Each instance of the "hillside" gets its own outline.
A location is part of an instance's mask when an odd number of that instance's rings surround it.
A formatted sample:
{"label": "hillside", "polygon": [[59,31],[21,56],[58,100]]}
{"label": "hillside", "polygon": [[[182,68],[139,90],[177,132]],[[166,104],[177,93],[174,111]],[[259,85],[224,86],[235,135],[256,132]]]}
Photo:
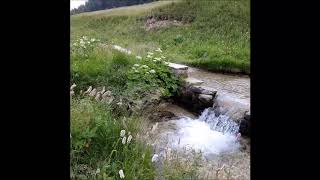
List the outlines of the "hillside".
{"label": "hillside", "polygon": [[[192,150],[191,154],[184,154],[186,145],[177,149],[167,144],[161,133],[175,135],[168,140],[178,140],[179,144],[187,139],[193,139],[192,144],[212,151],[224,143],[228,148],[230,139],[232,146],[243,141],[239,135],[222,133],[220,127],[212,130],[206,120],[193,124],[200,119],[193,117],[191,121],[186,121],[184,114],[195,114],[173,103],[180,97],[193,105],[198,98],[198,103],[208,102],[205,107],[211,107],[214,96],[220,97],[216,103],[230,105],[231,110],[238,109],[238,100],[244,97],[249,99],[249,78],[209,72],[204,70],[250,74],[250,41],[249,0],[230,1],[198,0],[176,0],[174,1],[158,1],[146,4],[111,9],[79,14],[71,16],[70,73],[70,179],[77,179],[250,179],[250,158],[246,144],[238,149],[236,153],[227,154],[223,153],[216,159],[209,163],[206,158],[200,158],[204,153]],[[215,88],[215,92],[200,88],[190,88],[198,95],[191,93],[191,97],[181,97],[186,82],[191,80],[198,85],[202,83],[209,88]],[[223,118],[212,111],[214,116],[208,116],[211,123],[222,119],[222,130],[230,128],[234,130],[238,128],[223,114]],[[189,67],[183,70],[188,76],[187,80],[180,71],[172,70],[168,61],[201,67],[201,69]],[[175,119],[180,125],[166,124],[161,122],[170,122]],[[186,136],[177,135],[176,130],[187,132]],[[132,54],[123,52],[122,47],[131,50]],[[185,130],[192,126],[191,132]],[[167,105],[172,105],[171,112]],[[226,128],[225,124],[231,125]]]}
{"label": "hillside", "polygon": [[180,1],[159,1],[147,4],[112,9],[87,13],[71,16],[71,38],[72,40],[84,35],[98,38],[105,42],[119,45],[128,48],[138,55],[146,55],[146,52],[153,50],[159,47],[165,52],[170,60],[174,62],[184,63],[214,71],[250,73],[250,7],[249,0],[229,1],[200,1],[182,0]]}

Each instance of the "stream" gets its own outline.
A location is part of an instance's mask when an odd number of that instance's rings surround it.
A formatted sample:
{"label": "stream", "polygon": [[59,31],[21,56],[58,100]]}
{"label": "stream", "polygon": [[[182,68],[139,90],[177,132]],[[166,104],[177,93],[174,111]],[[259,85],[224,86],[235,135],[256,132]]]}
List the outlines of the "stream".
{"label": "stream", "polygon": [[164,159],[168,158],[168,153],[174,152],[189,161],[196,154],[200,154],[201,160],[199,171],[202,171],[200,179],[234,179],[245,180],[250,179],[250,139],[239,136],[239,125],[236,121],[240,114],[250,109],[250,79],[246,76],[238,76],[213,73],[198,69],[189,67],[188,72],[188,77],[196,78],[204,81],[203,85],[216,89],[218,93],[214,106],[204,109],[200,115],[189,111],[180,105],[172,103],[165,103],[159,106],[159,110],[172,112],[175,116],[168,120],[161,121],[154,123],[151,131],[152,133],[151,143],[155,149],[155,153],[159,155],[160,159]]}

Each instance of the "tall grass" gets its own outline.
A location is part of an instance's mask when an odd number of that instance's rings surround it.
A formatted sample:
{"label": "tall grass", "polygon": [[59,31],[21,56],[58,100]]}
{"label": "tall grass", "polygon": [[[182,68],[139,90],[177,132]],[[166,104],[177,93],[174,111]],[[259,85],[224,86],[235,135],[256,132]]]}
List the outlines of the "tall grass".
{"label": "tall grass", "polygon": [[[129,112],[129,105],[133,106],[134,100],[149,99],[148,95],[153,93],[157,89],[163,89],[163,95],[170,94],[177,89],[178,80],[172,73],[166,65],[164,61],[143,58],[138,61],[135,56],[126,55],[113,50],[105,44],[105,42],[94,43],[93,38],[81,37],[79,41],[72,42],[71,55],[71,84],[76,84],[71,101],[71,177],[74,179],[120,179],[119,170],[123,171],[126,179],[154,179],[155,175],[155,168],[151,161],[153,153],[152,147],[146,144],[138,134],[146,134],[148,122],[142,117],[138,117],[136,113]],[[98,87],[105,86],[107,90],[111,91],[114,99],[110,104],[79,93],[85,91],[89,86]],[[126,130],[125,138],[120,136],[121,130]],[[135,97],[133,96],[139,89],[139,96]],[[132,137],[132,141],[128,143],[129,137]]]}
{"label": "tall grass", "polygon": [[[116,179],[120,179],[119,170],[123,169],[126,179],[154,179],[154,168],[151,161],[152,153],[151,147],[147,146],[136,138],[139,131],[140,133],[144,121],[137,118],[114,117],[111,109],[108,105],[85,98],[83,99],[72,99],[71,102],[71,168],[71,177],[75,179],[103,179],[107,178]],[[128,138],[130,133],[133,138],[130,143],[122,144],[122,139],[120,136],[121,129],[126,131],[125,137]]]}
{"label": "tall grass", "polygon": [[119,52],[113,51],[107,48],[95,48],[92,52],[88,53],[88,57],[84,58],[78,54],[72,55],[71,60],[71,82],[76,83],[79,88],[77,89],[83,89],[87,88],[92,85],[99,86],[106,86],[115,93],[119,93],[126,88],[126,74],[129,69],[134,62],[134,57],[124,55]]}
{"label": "tall grass", "polygon": [[[161,2],[152,3],[148,9],[148,5],[128,7],[111,11],[104,11],[94,14],[86,14],[71,17],[71,37],[73,38],[78,35],[88,35],[95,36],[114,44],[129,48],[135,53],[146,56],[146,52],[153,50],[159,47],[166,51],[171,61],[182,63],[204,68],[213,71],[250,73],[250,3],[248,0],[230,1],[209,1],[201,0],[197,1],[185,0],[165,3]],[[146,31],[145,24],[148,18],[154,18],[158,21],[166,20],[182,22],[181,26],[169,26]],[[160,6],[155,6],[156,3]]]}

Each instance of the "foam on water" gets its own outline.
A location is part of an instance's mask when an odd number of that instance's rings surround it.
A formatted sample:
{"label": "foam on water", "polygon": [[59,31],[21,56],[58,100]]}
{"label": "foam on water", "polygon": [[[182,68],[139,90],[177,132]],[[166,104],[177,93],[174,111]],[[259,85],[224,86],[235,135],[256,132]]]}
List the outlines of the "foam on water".
{"label": "foam on water", "polygon": [[198,119],[193,119],[186,117],[182,117],[177,120],[173,120],[166,122],[168,127],[172,127],[173,124],[175,128],[165,132],[162,134],[165,134],[168,140],[170,147],[176,149],[192,149],[197,151],[201,151],[204,155],[225,153],[226,152],[232,152],[238,149],[240,145],[237,140],[236,135],[239,129],[238,125],[226,116],[222,115],[216,117],[214,113],[211,109],[206,109]]}
{"label": "foam on water", "polygon": [[209,124],[203,121],[188,119],[190,118],[184,118],[177,121],[176,123],[179,128],[177,135],[178,135],[172,143],[173,147],[186,148],[192,149],[203,152],[205,154],[219,154],[223,152],[229,152],[237,149],[238,145],[236,141],[236,136],[229,134],[224,134],[218,131],[212,130]]}

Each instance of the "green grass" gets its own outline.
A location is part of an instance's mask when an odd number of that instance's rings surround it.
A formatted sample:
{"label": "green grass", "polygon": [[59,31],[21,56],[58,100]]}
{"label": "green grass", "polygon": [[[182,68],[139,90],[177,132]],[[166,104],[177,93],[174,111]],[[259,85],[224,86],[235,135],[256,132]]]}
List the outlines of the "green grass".
{"label": "green grass", "polygon": [[[157,91],[163,89],[163,95],[171,94],[177,87],[178,80],[164,63],[163,61],[155,62],[150,59],[145,59],[137,60],[135,56],[126,55],[116,51],[105,45],[105,42],[101,41],[93,43],[90,37],[82,48],[80,43],[84,38],[81,40],[73,42],[70,55],[71,59],[71,84],[75,83],[74,94],[71,99],[71,165],[71,177],[74,179],[119,179],[118,173],[121,168],[124,171],[126,179],[153,179],[156,174],[155,168],[151,160],[153,153],[152,147],[146,145],[145,140],[138,138],[138,134],[145,135],[148,123],[143,117],[139,116],[140,112],[135,107],[135,102],[142,100],[143,97],[148,100],[154,98],[148,96]],[[106,90],[110,90],[114,99],[110,104],[96,100],[92,97],[85,96],[80,94],[80,90],[85,91],[90,85],[94,88],[105,86]],[[131,133],[133,139],[130,144],[122,144],[120,134],[121,129]],[[117,104],[121,98],[122,105]],[[138,69],[139,73],[135,72],[134,68]],[[95,172],[100,168],[100,173]],[[141,66],[143,65],[149,66],[147,68]],[[155,73],[150,73],[152,69]]]}
{"label": "green grass", "polygon": [[71,56],[71,82],[77,84],[78,89],[86,90],[90,86],[100,87],[105,86],[114,93],[119,94],[126,89],[126,85],[127,77],[126,73],[131,67],[134,62],[134,57],[128,56],[116,51],[111,50],[107,48],[95,48],[92,52],[88,53],[88,57],[84,58],[76,54]]}
{"label": "green grass", "polygon": [[[171,61],[199,67],[213,71],[231,72],[237,70],[243,73],[250,73],[250,4],[249,0],[230,1],[207,1],[201,0],[197,1],[185,0],[179,1],[160,1],[144,5],[140,5],[95,12],[79,14],[75,16],[71,16],[71,40],[76,39],[81,36],[85,35],[98,38],[111,44],[116,44],[130,49],[136,54],[145,56],[147,51],[151,51],[159,47],[165,52]],[[164,27],[148,31],[144,27],[147,17],[153,17],[158,20],[167,19],[182,22],[182,26],[174,26]]]}
{"label": "green grass", "polygon": [[[126,179],[154,179],[155,171],[151,162],[152,152],[151,147],[147,146],[137,138],[137,133],[139,133],[144,126],[145,121],[140,118],[130,117],[132,118],[116,117],[114,116],[111,108],[105,104],[85,98],[83,99],[72,99],[71,104],[71,177],[75,179],[101,179],[105,176],[111,179],[120,179],[118,173],[121,168],[124,172]],[[133,137],[131,143],[122,144],[120,134],[121,129],[126,130],[126,137],[128,137],[128,132],[130,132]],[[96,174],[97,169],[100,169],[100,173]]]}

